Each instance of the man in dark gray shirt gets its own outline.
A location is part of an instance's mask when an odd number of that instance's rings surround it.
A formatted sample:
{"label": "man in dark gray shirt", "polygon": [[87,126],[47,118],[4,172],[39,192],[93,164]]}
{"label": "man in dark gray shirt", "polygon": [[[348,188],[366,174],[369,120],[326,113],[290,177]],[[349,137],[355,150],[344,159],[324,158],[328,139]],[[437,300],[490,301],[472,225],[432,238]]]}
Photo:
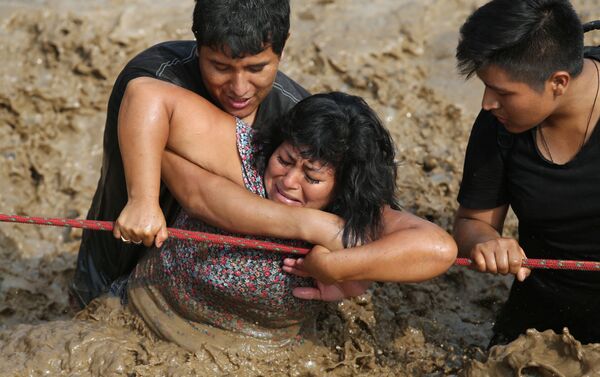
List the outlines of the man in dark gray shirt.
{"label": "man in dark gray shirt", "polygon": [[[145,50],[128,63],[117,79],[109,100],[103,146],[103,160],[100,180],[87,219],[115,221],[128,201],[128,195],[119,144],[130,141],[118,139],[118,123],[119,113],[131,90],[131,83],[142,78],[167,82],[190,90],[207,99],[225,111],[254,125],[284,113],[308,94],[306,90],[279,71],[278,67],[289,30],[290,6],[287,0],[258,0],[250,1],[228,0],[197,0],[193,16],[193,31],[197,41],[174,41],[162,43]],[[83,307],[94,298],[108,291],[119,278],[129,274],[146,249],[141,240],[118,239],[108,232],[95,232],[86,230],[83,234],[74,278],[70,286],[71,301],[74,307]],[[160,201],[167,225],[170,225],[180,207],[166,187],[162,183]]]}

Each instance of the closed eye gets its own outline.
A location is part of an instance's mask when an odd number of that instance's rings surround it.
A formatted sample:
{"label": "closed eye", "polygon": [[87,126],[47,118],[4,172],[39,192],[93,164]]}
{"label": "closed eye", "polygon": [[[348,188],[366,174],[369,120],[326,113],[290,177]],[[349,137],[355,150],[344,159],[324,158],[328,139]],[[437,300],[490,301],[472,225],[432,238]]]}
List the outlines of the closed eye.
{"label": "closed eye", "polygon": [[306,173],[305,172],[305,177],[306,181],[310,184],[317,184],[321,182],[321,180],[315,179],[311,177],[311,176]]}
{"label": "closed eye", "polygon": [[293,163],[290,161],[285,160],[280,156],[282,155],[278,155],[277,157],[277,161],[282,165],[285,166],[289,166]]}
{"label": "closed eye", "polygon": [[224,64],[216,63],[218,62],[213,62],[213,66],[217,71],[224,72],[228,70],[229,68],[229,66]]}
{"label": "closed eye", "polygon": [[254,65],[247,67],[248,71],[249,71],[252,73],[258,73],[262,71],[266,65],[267,64],[257,64],[259,65]]}

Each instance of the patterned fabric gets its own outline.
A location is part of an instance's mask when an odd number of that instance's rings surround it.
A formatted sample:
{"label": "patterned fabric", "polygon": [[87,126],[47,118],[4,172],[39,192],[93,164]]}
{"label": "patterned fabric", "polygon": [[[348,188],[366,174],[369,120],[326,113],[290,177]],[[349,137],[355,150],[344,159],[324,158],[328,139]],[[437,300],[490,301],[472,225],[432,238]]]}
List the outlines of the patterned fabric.
{"label": "patterned fabric", "polygon": [[[314,286],[314,280],[287,274],[280,269],[284,255],[265,251],[241,249],[227,245],[206,245],[191,241],[170,239],[159,249],[154,249],[137,265],[130,282],[130,286],[152,285],[154,291],[158,291],[173,311],[172,315],[177,315],[191,321],[207,324],[224,329],[258,337],[276,337],[277,328],[283,330],[280,334],[287,333],[284,328],[296,327],[317,311],[322,303],[297,299],[292,294],[292,288],[303,286]],[[247,190],[265,198],[265,190],[262,177],[254,166],[255,147],[252,143],[253,129],[238,119],[236,129],[238,150],[242,161],[243,179]],[[229,234],[192,218],[182,211],[173,225],[177,228],[220,234]],[[279,240],[271,240],[277,242],[290,242]]]}

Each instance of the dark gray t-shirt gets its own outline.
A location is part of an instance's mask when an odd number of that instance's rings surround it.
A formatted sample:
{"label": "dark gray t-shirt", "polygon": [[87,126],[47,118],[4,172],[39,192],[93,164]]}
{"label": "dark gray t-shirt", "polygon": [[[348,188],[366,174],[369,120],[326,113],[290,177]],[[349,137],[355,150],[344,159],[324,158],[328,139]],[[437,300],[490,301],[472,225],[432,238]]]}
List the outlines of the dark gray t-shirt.
{"label": "dark gray t-shirt", "polygon": [[[127,85],[130,80],[139,77],[151,77],[175,84],[192,91],[218,105],[211,97],[204,85],[199,69],[196,41],[171,41],[156,45],[142,52],[129,62],[117,78],[109,100],[103,145],[103,160],[100,178],[87,219],[115,221],[128,200],[123,166],[118,143],[117,126],[119,108]],[[144,247],[131,244],[125,244],[113,238],[111,232],[84,231],[79,253],[76,272],[71,287],[72,293],[79,298],[82,303],[86,304],[92,299],[107,291],[113,281],[121,276],[129,274],[145,251]],[[283,73],[278,72],[271,91],[260,105],[253,126],[274,118],[286,112],[309,93]],[[170,227],[179,207],[164,185],[161,185],[160,204]]]}

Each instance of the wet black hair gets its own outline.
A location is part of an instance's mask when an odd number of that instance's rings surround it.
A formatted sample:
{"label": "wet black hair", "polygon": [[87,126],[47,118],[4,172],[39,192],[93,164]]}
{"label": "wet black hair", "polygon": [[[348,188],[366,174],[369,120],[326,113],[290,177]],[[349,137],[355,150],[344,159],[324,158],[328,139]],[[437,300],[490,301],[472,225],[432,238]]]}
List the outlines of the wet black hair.
{"label": "wet black hair", "polygon": [[239,58],[260,53],[266,48],[271,47],[274,53],[281,56],[289,32],[290,22],[290,9],[289,0],[196,0],[196,4],[194,9],[192,30],[196,38],[199,47],[205,46],[225,52],[227,48],[231,58]]}
{"label": "wet black hair", "polygon": [[397,167],[395,160],[395,147],[391,136],[375,113],[362,98],[338,92],[332,92],[309,96],[301,101],[288,112],[273,122],[266,122],[259,126],[254,139],[261,149],[256,156],[257,168],[264,172],[269,159],[277,147],[283,142],[288,142],[300,151],[303,158],[323,163],[335,169],[335,180],[332,200],[324,210],[336,214],[345,220],[342,239],[345,246],[351,246],[378,238],[382,229],[382,209],[387,204],[397,209],[396,190]]}
{"label": "wet black hair", "polygon": [[533,88],[540,89],[553,73],[562,70],[569,72],[573,76],[579,75],[583,67],[583,30],[581,22],[569,1],[565,0],[493,0],[476,10],[467,20],[460,29],[460,37],[456,54],[459,72],[468,78],[477,71],[489,65],[495,65],[503,69],[515,80],[525,82]]}

